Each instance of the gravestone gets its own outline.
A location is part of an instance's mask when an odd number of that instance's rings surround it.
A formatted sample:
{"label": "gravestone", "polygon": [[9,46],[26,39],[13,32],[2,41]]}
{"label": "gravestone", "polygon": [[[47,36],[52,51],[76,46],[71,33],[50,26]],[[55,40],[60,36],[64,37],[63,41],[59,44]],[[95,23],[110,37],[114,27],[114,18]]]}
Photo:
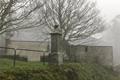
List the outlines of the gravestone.
{"label": "gravestone", "polygon": [[62,35],[60,31],[61,30],[59,30],[57,25],[54,26],[55,30],[50,34],[51,36],[51,53],[49,55],[49,63],[52,64],[57,64],[58,65],[63,64],[63,56],[62,43]]}

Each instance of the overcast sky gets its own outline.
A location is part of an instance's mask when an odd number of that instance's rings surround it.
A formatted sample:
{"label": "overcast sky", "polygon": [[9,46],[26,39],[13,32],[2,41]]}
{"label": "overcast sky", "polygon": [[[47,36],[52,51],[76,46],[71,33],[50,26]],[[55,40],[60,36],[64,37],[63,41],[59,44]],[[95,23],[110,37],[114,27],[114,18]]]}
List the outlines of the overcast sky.
{"label": "overcast sky", "polygon": [[111,20],[116,16],[120,14],[120,0],[95,0],[97,1],[97,5],[101,11],[103,17],[110,21]]}

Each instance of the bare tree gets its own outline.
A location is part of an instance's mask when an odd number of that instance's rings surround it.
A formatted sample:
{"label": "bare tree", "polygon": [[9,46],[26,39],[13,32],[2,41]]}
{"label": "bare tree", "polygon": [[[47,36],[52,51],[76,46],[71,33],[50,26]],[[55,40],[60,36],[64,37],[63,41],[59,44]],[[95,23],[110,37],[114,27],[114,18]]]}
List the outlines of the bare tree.
{"label": "bare tree", "polygon": [[13,31],[21,29],[29,28],[34,27],[32,26],[39,22],[39,26],[42,20],[42,16],[40,20],[40,17],[39,20],[33,20],[34,17],[35,19],[35,15],[33,15],[33,12],[37,10],[38,9],[40,9],[43,5],[42,1],[41,3],[40,0],[0,0],[0,32],[1,34],[8,31]]}
{"label": "bare tree", "polygon": [[45,4],[42,10],[42,16],[44,16],[44,23],[45,23],[44,25],[48,27],[49,30],[47,31],[51,31],[55,28],[52,27],[55,25],[59,25],[59,26],[61,29],[63,35],[62,35],[64,40],[71,41],[79,40],[84,39],[92,35],[102,31],[104,28],[104,23],[103,19],[99,16],[99,11],[96,7],[95,3],[93,2],[91,2],[87,0],[44,0],[45,2]]}

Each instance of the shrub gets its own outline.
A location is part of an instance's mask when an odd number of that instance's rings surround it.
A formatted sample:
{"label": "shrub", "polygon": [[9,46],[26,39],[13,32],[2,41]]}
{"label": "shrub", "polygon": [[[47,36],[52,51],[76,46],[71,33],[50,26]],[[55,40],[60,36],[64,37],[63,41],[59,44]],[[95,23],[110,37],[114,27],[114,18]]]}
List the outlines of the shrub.
{"label": "shrub", "polygon": [[111,70],[109,69],[107,69],[97,64],[87,64],[83,63],[85,64],[67,64],[59,66],[55,65],[50,65],[46,68],[33,69],[29,68],[18,68],[6,70],[1,70],[0,73],[0,80],[117,80],[114,75],[113,75]]}

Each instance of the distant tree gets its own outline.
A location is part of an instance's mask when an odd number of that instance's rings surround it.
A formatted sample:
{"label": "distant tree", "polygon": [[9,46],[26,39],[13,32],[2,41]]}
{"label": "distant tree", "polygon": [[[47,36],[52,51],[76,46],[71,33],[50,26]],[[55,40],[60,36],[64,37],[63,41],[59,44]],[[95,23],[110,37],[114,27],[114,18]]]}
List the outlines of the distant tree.
{"label": "distant tree", "polygon": [[53,31],[54,27],[52,26],[56,25],[60,25],[59,26],[61,29],[63,35],[62,36],[64,40],[71,41],[79,40],[84,39],[90,36],[100,32],[104,30],[104,23],[103,19],[99,16],[99,11],[96,7],[96,4],[93,2],[91,2],[87,0],[44,0],[45,3],[43,8],[42,6],[42,11],[40,12],[44,18],[43,17],[44,21],[44,26],[48,28],[49,29],[48,32],[49,34],[49,31]]}
{"label": "distant tree", "polygon": [[[28,28],[32,27],[34,25],[29,25],[32,24],[30,23],[35,24],[34,20],[31,20],[35,17],[32,16],[34,11],[36,11],[36,10],[41,8],[43,5],[39,0],[0,0],[0,34],[4,33],[5,32],[15,31],[16,30]],[[39,18],[39,23],[40,25],[40,21],[41,21]]]}

